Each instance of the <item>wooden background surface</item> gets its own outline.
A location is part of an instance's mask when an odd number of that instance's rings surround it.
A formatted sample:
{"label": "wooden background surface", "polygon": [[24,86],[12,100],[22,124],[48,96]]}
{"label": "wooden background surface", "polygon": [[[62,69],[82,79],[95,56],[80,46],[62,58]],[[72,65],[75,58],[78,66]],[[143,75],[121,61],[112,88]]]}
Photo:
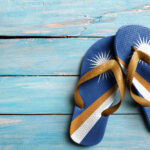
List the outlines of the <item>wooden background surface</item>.
{"label": "wooden background surface", "polygon": [[68,150],[84,149],[99,150],[146,150],[150,150],[150,133],[147,127],[141,109],[132,100],[128,93],[126,96],[125,101],[119,110],[113,115],[109,119],[106,132],[103,141],[98,145],[91,147],[82,147],[75,144],[70,140],[68,131],[74,104],[73,99],[73,93],[75,85],[78,79],[81,60],[88,48],[97,40],[106,36],[115,34],[118,28],[123,25],[132,24],[141,24],[150,27],[150,0],[71,0],[0,0],[0,150],[49,150],[53,149]]}

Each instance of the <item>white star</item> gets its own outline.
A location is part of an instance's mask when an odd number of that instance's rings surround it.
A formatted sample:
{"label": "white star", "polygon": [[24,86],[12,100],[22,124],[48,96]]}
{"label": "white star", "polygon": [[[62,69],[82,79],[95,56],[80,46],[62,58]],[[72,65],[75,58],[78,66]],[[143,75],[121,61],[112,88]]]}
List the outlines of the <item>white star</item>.
{"label": "white star", "polygon": [[150,55],[150,39],[149,41],[147,37],[145,38],[143,37],[142,39],[139,34],[139,41],[138,39],[135,43],[134,41],[135,45],[135,47],[139,50],[147,54],[148,55]]}
{"label": "white star", "polygon": [[[134,42],[136,49],[145,53],[148,55],[150,55],[150,39],[149,41],[147,37],[143,38],[145,37],[141,38],[140,34],[139,36],[139,40],[138,40],[135,42]],[[141,63],[141,61],[143,65],[143,61],[140,60],[139,62]]]}
{"label": "white star", "polygon": [[[94,55],[96,56],[91,58],[93,59],[88,59],[91,63],[90,62],[91,67],[89,68],[94,68],[109,61],[112,57],[110,54],[110,50],[107,54],[106,52],[104,53],[100,53],[102,54],[99,53]],[[111,71],[107,71],[107,72],[102,73],[104,74],[99,75],[98,82],[99,82],[102,76],[102,78],[106,78],[106,79],[110,77],[112,74],[112,72]]]}

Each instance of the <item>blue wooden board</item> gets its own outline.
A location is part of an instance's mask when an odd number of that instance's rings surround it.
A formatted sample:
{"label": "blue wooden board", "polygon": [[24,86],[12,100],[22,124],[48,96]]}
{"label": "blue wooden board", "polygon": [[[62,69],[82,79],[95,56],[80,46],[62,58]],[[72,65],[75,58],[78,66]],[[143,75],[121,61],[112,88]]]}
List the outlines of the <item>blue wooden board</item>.
{"label": "blue wooden board", "polygon": [[0,40],[0,75],[79,75],[79,70],[81,61],[83,56],[89,47],[95,42],[100,39],[87,39],[89,38],[83,39],[69,39],[65,38],[67,39],[24,39],[18,40],[20,39],[12,40]]}
{"label": "blue wooden board", "polygon": [[3,150],[47,150],[51,149],[60,150],[71,150],[69,149],[76,150],[86,149],[95,150],[134,150],[149,150],[149,143],[150,139],[149,132],[143,123],[142,117],[138,115],[114,115],[109,118],[104,139],[101,143],[95,146],[89,147],[84,147],[78,146],[72,143],[69,137],[69,133],[68,133],[71,116],[61,116],[52,115],[48,116],[0,116],[0,149]]}
{"label": "blue wooden board", "polygon": [[33,1],[27,0],[12,0],[14,1],[6,0],[0,0],[0,7],[1,5],[0,14],[1,19],[0,24],[0,35],[46,35],[57,36],[63,35],[86,36],[93,36],[98,35],[103,36],[107,35],[114,34],[119,27],[123,25],[130,24],[141,24],[150,27],[150,0],[120,0],[116,1],[108,0],[87,0],[89,1],[81,0],[58,0],[60,1],[52,0],[31,0]]}
{"label": "blue wooden board", "polygon": [[[55,39],[57,38],[41,39],[38,38],[34,39],[0,39],[0,115],[0,150],[47,150],[51,149],[72,150],[84,149],[99,150],[137,150],[141,149],[146,150],[150,150],[150,133],[146,126],[143,115],[139,106],[135,104],[127,91],[125,100],[123,104],[115,114],[110,117],[105,136],[101,144],[91,147],[83,147],[75,145],[69,138],[69,126],[74,105],[73,98],[74,88],[80,73],[80,67],[81,61],[86,51],[94,42],[99,39],[94,36],[105,36],[114,34],[121,25],[134,24],[141,24],[150,27],[150,0],[128,0],[124,1],[120,0],[116,1],[108,0],[75,0],[77,1],[69,0],[31,0],[6,0],[0,0],[0,36],[4,35],[11,36],[66,36],[76,36],[73,38],[65,38]],[[82,36],[89,36],[92,38],[83,38]],[[80,39],[75,37],[81,36]]]}
{"label": "blue wooden board", "polygon": [[[69,76],[71,77],[0,77],[0,114],[72,114],[74,103],[73,97],[75,85],[78,79],[78,77],[73,77]],[[117,110],[116,114],[136,114],[141,112],[137,106],[133,101],[130,96],[128,92],[126,95],[125,101],[118,111]],[[116,100],[120,98],[119,94],[116,99]]]}

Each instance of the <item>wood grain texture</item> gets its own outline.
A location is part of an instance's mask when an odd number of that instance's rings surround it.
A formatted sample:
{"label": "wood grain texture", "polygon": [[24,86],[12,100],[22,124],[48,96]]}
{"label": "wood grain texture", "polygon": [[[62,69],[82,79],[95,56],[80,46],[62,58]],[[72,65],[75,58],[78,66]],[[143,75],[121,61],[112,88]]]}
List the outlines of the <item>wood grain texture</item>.
{"label": "wood grain texture", "polygon": [[[73,110],[74,104],[73,96],[74,92],[74,88],[76,83],[78,79],[78,77],[0,77],[0,114],[71,114]],[[135,104],[127,92],[124,102],[120,108],[116,113],[117,114],[129,114],[133,113],[134,114],[141,113],[138,106],[136,105]],[[120,98],[119,94],[116,99],[116,100]]]}
{"label": "wood grain texture", "polygon": [[82,58],[89,47],[99,39],[20,39],[22,40],[17,39],[15,40],[0,40],[0,75],[78,75],[79,73],[80,65]]}
{"label": "wood grain texture", "polygon": [[[135,104],[127,92],[126,97],[124,102],[115,115],[110,116],[103,142],[93,147],[82,147],[75,144],[69,139],[69,126],[74,105],[73,96],[74,88],[80,73],[80,66],[82,58],[91,45],[99,39],[94,38],[62,39],[52,39],[28,39],[0,40],[0,115],[0,131],[0,150],[49,150],[53,149],[58,150],[76,150],[80,149],[101,150],[149,150],[150,132],[146,126],[139,106]],[[97,0],[58,0],[60,1],[52,0],[0,0],[0,36],[4,35],[13,36],[92,36],[90,37],[113,35],[122,25],[135,24],[141,24],[150,27],[150,0],[125,0],[127,1]],[[14,75],[25,75],[20,77]],[[5,77],[1,75],[9,75]],[[30,114],[28,115],[20,115],[22,114]]]}
{"label": "wood grain texture", "polygon": [[0,35],[47,35],[54,36],[58,35],[60,36],[64,35],[87,36],[93,36],[98,35],[103,36],[107,35],[114,34],[119,27],[123,25],[132,24],[138,24],[145,25],[150,27],[150,19],[149,21],[150,13],[150,4],[149,0],[135,0],[129,1],[131,0],[121,1],[122,0],[117,1],[107,0],[108,1],[103,0],[99,1],[100,0],[90,0],[86,1],[82,0],[58,0],[60,1],[50,0],[52,1],[46,0],[12,0],[14,1],[8,0],[6,1],[0,0],[0,7],[1,5],[0,14],[1,19],[0,24]]}
{"label": "wood grain texture", "polygon": [[149,132],[143,123],[142,116],[137,115],[131,116],[122,115],[116,116],[111,116],[108,121],[108,123],[103,141],[99,144],[95,146],[89,147],[82,147],[76,145],[70,140],[68,130],[69,132],[69,127],[71,116],[57,116],[52,116],[0,116],[0,124],[1,128],[0,135],[0,149],[3,150],[47,150],[51,149],[60,150],[68,150],[72,149],[75,150],[82,149],[99,150],[103,150],[107,149],[112,150],[138,150],[142,149],[145,150],[149,150],[149,143],[150,139]]}

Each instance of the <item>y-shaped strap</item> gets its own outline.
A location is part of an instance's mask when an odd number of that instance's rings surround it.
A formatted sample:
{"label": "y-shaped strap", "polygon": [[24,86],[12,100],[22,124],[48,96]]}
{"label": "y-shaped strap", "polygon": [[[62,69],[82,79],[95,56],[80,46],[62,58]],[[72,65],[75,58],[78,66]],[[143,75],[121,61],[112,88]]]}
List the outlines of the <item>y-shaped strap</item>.
{"label": "y-shaped strap", "polygon": [[147,100],[135,94],[132,90],[132,84],[133,80],[136,70],[137,66],[139,61],[142,60],[146,62],[146,63],[150,65],[150,56],[146,54],[141,51],[137,50],[133,45],[132,50],[133,48],[134,52],[128,66],[127,70],[126,79],[128,88],[131,95],[134,100],[135,101],[143,106],[150,106],[150,102]]}
{"label": "y-shaped strap", "polygon": [[84,103],[80,95],[79,90],[79,86],[85,82],[105,72],[109,70],[113,70],[112,71],[116,79],[118,87],[119,87],[121,95],[121,98],[119,102],[115,105],[109,108],[108,108],[102,112],[103,117],[104,116],[107,116],[113,113],[118,109],[122,102],[124,98],[125,87],[124,83],[123,74],[119,65],[116,60],[112,59],[114,60],[109,60],[109,61],[94,68],[81,77],[77,84],[75,89],[74,96],[75,102],[78,107],[82,109],[84,108]]}

